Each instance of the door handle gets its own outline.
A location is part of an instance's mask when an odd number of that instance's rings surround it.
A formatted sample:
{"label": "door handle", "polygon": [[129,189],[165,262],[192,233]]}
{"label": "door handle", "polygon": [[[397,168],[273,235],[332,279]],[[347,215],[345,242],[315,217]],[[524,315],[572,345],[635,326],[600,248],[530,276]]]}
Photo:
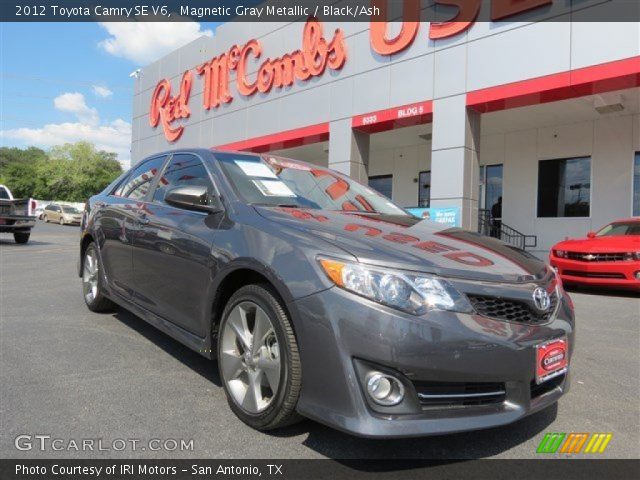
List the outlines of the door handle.
{"label": "door handle", "polygon": [[146,225],[150,223],[150,219],[148,218],[146,214],[142,213],[138,215],[137,221],[142,225]]}

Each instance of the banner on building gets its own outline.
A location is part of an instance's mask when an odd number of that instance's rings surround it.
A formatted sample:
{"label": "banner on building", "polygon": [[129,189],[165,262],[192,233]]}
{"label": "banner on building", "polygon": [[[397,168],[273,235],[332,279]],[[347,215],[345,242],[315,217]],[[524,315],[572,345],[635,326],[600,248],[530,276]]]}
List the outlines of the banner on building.
{"label": "banner on building", "polygon": [[406,210],[414,216],[444,224],[451,227],[460,227],[460,207],[446,207],[444,208],[407,208]]}

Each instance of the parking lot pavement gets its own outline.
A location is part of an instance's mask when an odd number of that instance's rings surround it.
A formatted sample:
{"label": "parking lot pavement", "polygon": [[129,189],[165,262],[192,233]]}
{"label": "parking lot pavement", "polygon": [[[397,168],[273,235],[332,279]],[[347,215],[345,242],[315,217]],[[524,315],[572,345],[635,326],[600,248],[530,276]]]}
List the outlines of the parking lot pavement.
{"label": "parking lot pavement", "polygon": [[[79,228],[38,223],[28,245],[15,245],[11,236],[2,235],[0,242],[0,392],[1,458],[49,457],[236,458],[536,458],[535,450],[546,432],[613,432],[613,438],[602,457],[635,458],[640,457],[640,299],[628,296],[578,292],[572,295],[577,309],[577,339],[572,368],[572,389],[557,405],[506,427],[455,435],[397,440],[370,440],[353,437],[309,421],[272,434],[257,433],[236,419],[228,408],[214,362],[208,361],[125,311],[108,314],[93,314],[85,308],[76,269]],[[115,439],[141,439],[143,443],[150,439],[193,439],[193,451],[110,450],[77,452],[69,441],[102,438],[110,449]],[[42,434],[62,439],[63,451],[18,451],[13,443],[20,434],[35,435]]]}

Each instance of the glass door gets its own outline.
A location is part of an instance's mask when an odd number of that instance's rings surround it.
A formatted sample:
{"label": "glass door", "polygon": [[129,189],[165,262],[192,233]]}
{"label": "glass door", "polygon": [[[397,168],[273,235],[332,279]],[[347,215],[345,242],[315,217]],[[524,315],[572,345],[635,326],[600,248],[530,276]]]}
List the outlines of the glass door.
{"label": "glass door", "polygon": [[430,198],[431,176],[431,171],[423,171],[419,172],[419,176],[418,183],[419,181],[418,202],[418,206],[422,208],[430,208]]}
{"label": "glass door", "polygon": [[482,209],[493,211],[500,210],[500,218],[501,216],[501,210],[503,187],[503,164],[496,164],[494,165],[480,166],[480,205]]}

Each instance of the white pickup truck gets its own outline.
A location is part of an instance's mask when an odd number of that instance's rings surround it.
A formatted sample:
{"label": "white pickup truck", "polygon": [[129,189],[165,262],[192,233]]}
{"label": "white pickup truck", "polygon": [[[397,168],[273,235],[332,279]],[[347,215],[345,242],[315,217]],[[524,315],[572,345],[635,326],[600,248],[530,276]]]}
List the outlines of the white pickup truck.
{"label": "white pickup truck", "polygon": [[36,218],[35,213],[37,202],[31,198],[21,199],[14,199],[9,189],[5,185],[0,185],[0,233],[13,233],[15,242],[21,244],[28,243],[31,230],[35,225]]}

